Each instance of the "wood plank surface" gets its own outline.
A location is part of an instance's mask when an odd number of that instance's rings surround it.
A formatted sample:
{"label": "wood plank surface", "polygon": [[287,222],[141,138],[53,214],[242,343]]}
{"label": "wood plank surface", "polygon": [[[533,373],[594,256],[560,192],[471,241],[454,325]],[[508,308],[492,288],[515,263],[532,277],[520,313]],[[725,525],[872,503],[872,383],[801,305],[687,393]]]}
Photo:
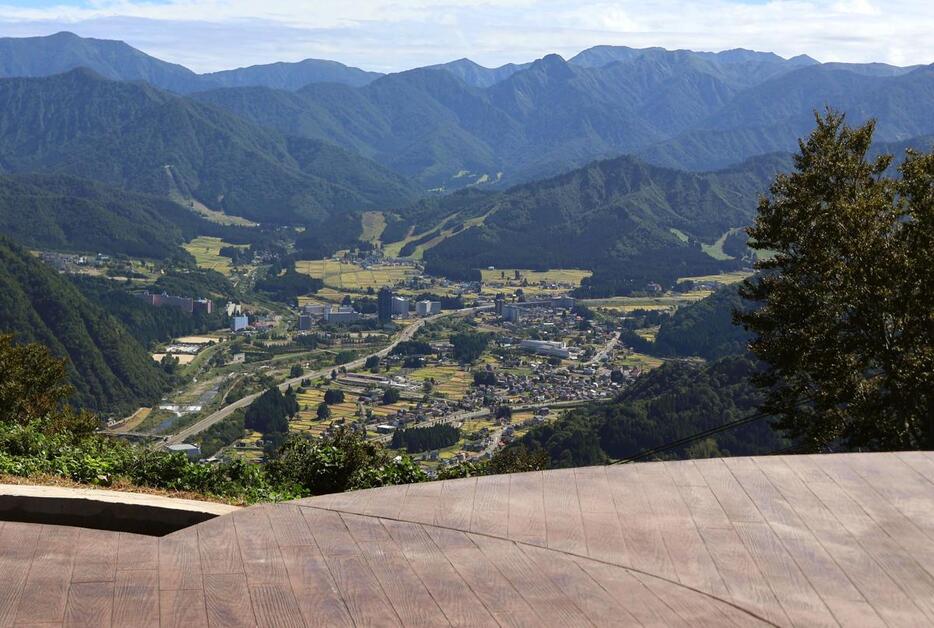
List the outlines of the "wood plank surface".
{"label": "wood plank surface", "polygon": [[246,576],[242,574],[204,574],[204,592],[206,613],[209,626],[235,627],[256,625],[256,621],[253,611]]}
{"label": "wood plank surface", "polygon": [[122,626],[127,624],[113,623],[112,617],[114,598],[114,582],[80,582],[70,585],[64,619],[64,627],[108,627],[112,625]]}
{"label": "wood plank surface", "polygon": [[467,582],[462,579],[422,526],[405,522],[385,520],[383,524],[413,569],[443,612],[448,622],[455,626],[493,626],[498,624],[475,595]]}
{"label": "wood plank surface", "polygon": [[114,626],[137,626],[142,627],[159,626],[160,620],[159,573],[153,570],[126,570],[117,572],[114,585],[113,622]]}
{"label": "wood plank surface", "polygon": [[0,522],[0,626],[346,626],[357,625],[558,626],[597,625],[650,626],[918,626],[934,624],[934,455],[930,452],[738,458],[561,470],[400,486],[242,509],[161,538],[63,526]]}
{"label": "wood plank surface", "polygon": [[181,590],[160,591],[160,624],[162,628],[203,628],[208,626],[205,598],[205,592],[201,589],[185,589]]}

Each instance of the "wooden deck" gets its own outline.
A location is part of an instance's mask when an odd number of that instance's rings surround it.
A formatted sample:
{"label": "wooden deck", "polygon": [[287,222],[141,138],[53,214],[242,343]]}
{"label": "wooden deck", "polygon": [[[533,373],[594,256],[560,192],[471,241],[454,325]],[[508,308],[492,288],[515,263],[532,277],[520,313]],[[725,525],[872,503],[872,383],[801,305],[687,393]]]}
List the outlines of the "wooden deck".
{"label": "wooden deck", "polygon": [[0,527],[0,625],[227,626],[377,625],[546,626],[610,625],[743,626],[765,625],[934,626],[934,453],[901,453],[727,459],[585,468],[440,482],[340,494],[241,510],[161,538],[65,527],[7,522]]}

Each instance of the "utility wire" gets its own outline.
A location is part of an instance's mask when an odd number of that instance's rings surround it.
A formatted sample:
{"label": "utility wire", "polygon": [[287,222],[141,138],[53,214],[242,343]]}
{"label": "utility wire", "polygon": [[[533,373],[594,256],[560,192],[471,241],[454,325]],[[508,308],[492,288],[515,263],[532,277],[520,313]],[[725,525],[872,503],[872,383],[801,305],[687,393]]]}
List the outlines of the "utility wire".
{"label": "utility wire", "polygon": [[644,450],[634,455],[610,462],[609,464],[625,464],[641,460],[663,452],[678,448],[690,443],[727,430],[754,422],[774,415],[767,413],[757,413],[724,424],[716,427],[705,430],[660,446]]}
{"label": "utility wire", "polygon": [[[641,460],[669,450],[676,449],[690,443],[727,430],[774,416],[773,414],[759,412],[724,424],[717,427],[708,429],[654,448],[647,449],[628,457],[609,462],[608,465],[625,464]],[[802,405],[811,401],[809,398],[796,403],[795,407]],[[782,452],[774,452],[778,454],[788,450],[782,450]]]}

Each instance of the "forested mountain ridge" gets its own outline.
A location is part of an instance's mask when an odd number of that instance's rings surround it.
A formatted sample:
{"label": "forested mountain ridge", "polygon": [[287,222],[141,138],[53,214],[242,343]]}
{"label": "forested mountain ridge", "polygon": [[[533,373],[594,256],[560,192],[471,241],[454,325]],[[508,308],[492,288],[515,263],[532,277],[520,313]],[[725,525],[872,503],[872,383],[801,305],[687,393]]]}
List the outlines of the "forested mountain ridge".
{"label": "forested mountain ridge", "polygon": [[687,63],[662,65],[650,61],[593,68],[573,66],[556,55],[548,55],[485,89],[466,84],[454,73],[432,69],[418,69],[385,76],[359,89],[327,84],[312,84],[295,93],[277,94],[258,89],[224,90],[195,94],[195,98],[224,108],[280,132],[305,136],[348,147],[430,187],[454,188],[478,182],[477,174],[495,182],[501,174],[512,183],[550,175],[599,158],[611,157],[665,139],[672,132],[714,111],[732,96],[736,90]]}
{"label": "forested mountain ridge", "polygon": [[368,208],[406,204],[415,198],[416,192],[406,180],[358,156],[319,141],[285,137],[214,108],[152,88],[146,84],[109,81],[83,68],[46,78],[0,79],[0,170],[8,173],[27,172],[65,173],[149,193],[165,195],[173,191],[197,199],[211,208],[260,221],[324,223],[329,215]]}
{"label": "forested mountain ridge", "polygon": [[0,333],[14,333],[17,342],[41,342],[58,356],[68,358],[69,380],[75,388],[74,402],[80,407],[92,410],[121,412],[137,408],[141,403],[157,401],[167,383],[167,377],[139,343],[117,321],[98,306],[84,297],[74,285],[5,237],[0,237]]}
{"label": "forested mountain ridge", "polygon": [[188,209],[162,197],[130,192],[95,182],[65,175],[26,175],[0,176],[0,232],[22,244],[33,248],[85,252],[101,252],[159,259],[185,255],[178,245],[216,227]]}
{"label": "forested mountain ridge", "polygon": [[598,162],[564,175],[515,187],[504,193],[475,198],[453,195],[466,209],[455,220],[484,215],[483,223],[452,235],[424,253],[429,270],[466,276],[473,270],[490,266],[530,268],[586,268],[594,271],[594,276],[586,281],[581,293],[594,296],[643,289],[650,280],[671,285],[677,277],[736,266],[738,262],[720,262],[703,253],[697,241],[712,242],[729,229],[748,224],[755,212],[758,196],[776,173],[788,165],[787,155],[776,155],[753,159],[739,167],[708,173],[690,173],[653,166],[628,157]]}
{"label": "forested mountain ridge", "polygon": [[145,81],[156,87],[182,94],[220,87],[251,85],[274,87],[280,89],[296,89],[313,82],[338,82],[357,86],[365,84],[380,75],[344,65],[335,61],[308,59],[294,63],[276,63],[239,68],[204,74],[198,74],[180,65],[163,61],[142,52],[121,41],[79,37],[71,32],[60,32],[48,36],[20,38],[0,38],[0,77],[36,77],[54,75],[84,66],[111,80]]}
{"label": "forested mountain ridge", "polygon": [[634,49],[619,59],[594,53],[567,61],[553,54],[524,66],[507,69],[500,80],[472,78],[470,62],[458,62],[443,72],[444,65],[387,75],[357,89],[342,85],[313,84],[295,92],[250,89],[210,91],[194,97],[285,133],[323,140],[352,149],[431,188],[455,189],[470,185],[513,184],[550,176],[601,159],[629,153],[664,166],[701,171],[729,166],[759,154],[793,151],[796,141],[813,123],[813,112],[830,105],[849,111],[856,123],[871,115],[881,118],[878,140],[891,142],[934,133],[934,106],[930,98],[909,98],[908,94],[928,94],[934,87],[931,69],[852,64],[819,64],[808,58],[783,59],[774,55],[736,51],[717,53]]}
{"label": "forested mountain ridge", "polygon": [[[350,68],[334,62],[311,59],[296,63],[275,63],[201,75],[146,55],[120,42],[85,39],[63,32],[48,38],[0,39],[0,50],[8,49],[0,75],[43,75],[85,65],[109,78],[140,80],[194,97],[286,135],[326,142],[356,152],[403,176],[417,179],[423,189],[453,190],[472,185],[504,186],[552,176],[597,160],[629,153],[659,165],[701,171],[725,167],[759,154],[794,150],[796,139],[810,128],[813,112],[830,105],[849,112],[853,122],[879,117],[878,141],[896,142],[934,133],[934,76],[930,66],[903,68],[881,64],[819,63],[803,54],[787,60],[771,53],[734,49],[717,53],[597,45],[567,60],[552,54],[532,62],[486,68],[466,59],[385,75]],[[55,62],[38,61],[52,55]]]}
{"label": "forested mountain ridge", "polygon": [[767,81],[738,95],[727,105],[698,123],[695,128],[680,133],[671,139],[637,151],[639,156],[652,162],[695,170],[721,167],[734,162],[737,157],[778,151],[791,152],[797,147],[797,138],[806,135],[814,125],[814,110],[820,111],[829,106],[847,113],[848,122],[855,125],[873,118],[877,120],[876,140],[880,143],[906,142],[915,137],[929,136],[934,130],[934,66],[924,66],[901,72],[871,70],[860,66],[852,67],[846,64],[829,64],[803,68]]}
{"label": "forested mountain ridge", "polygon": [[0,77],[39,77],[64,73],[79,67],[87,67],[100,75],[113,80],[127,80],[146,81],[152,85],[177,92],[184,92],[198,89],[202,83],[197,74],[182,66],[157,59],[138,50],[121,41],[83,38],[69,32],[60,32],[47,36],[20,38],[5,37],[0,39]]}
{"label": "forested mountain ridge", "polygon": [[250,66],[199,75],[203,84],[199,88],[256,86],[287,90],[296,90],[312,83],[337,83],[358,87],[369,83],[383,74],[366,71],[334,61],[315,59],[306,59],[298,62],[280,62]]}

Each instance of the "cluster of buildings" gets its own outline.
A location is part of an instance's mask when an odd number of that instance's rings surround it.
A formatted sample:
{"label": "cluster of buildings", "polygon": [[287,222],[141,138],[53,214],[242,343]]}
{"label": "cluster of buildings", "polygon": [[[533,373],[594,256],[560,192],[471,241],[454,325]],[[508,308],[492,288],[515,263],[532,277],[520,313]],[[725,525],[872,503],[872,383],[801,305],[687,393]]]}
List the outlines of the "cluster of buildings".
{"label": "cluster of buildings", "polygon": [[[380,323],[387,323],[394,317],[407,317],[412,309],[413,302],[406,298],[394,295],[390,288],[381,288],[377,296],[377,315]],[[413,303],[416,316],[425,317],[441,313],[441,305],[440,301],[422,300]]]}
{"label": "cluster of buildings", "polygon": [[507,303],[503,294],[497,294],[494,300],[494,312],[508,322],[518,322],[522,320],[528,310],[535,308],[543,308],[553,310],[558,310],[562,309],[569,310],[574,308],[575,304],[575,298],[568,296],[557,296],[546,299]]}
{"label": "cluster of buildings", "polygon": [[520,341],[519,347],[523,350],[532,353],[566,359],[570,357],[570,352],[565,342],[541,340],[524,339]]}
{"label": "cluster of buildings", "polygon": [[77,267],[83,267],[87,266],[100,267],[108,264],[111,260],[110,256],[100,253],[93,257],[82,255],[63,253],[52,251],[42,251],[38,254],[44,262],[62,273],[75,272]]}
{"label": "cluster of buildings", "polygon": [[318,321],[323,320],[327,323],[337,324],[354,322],[362,318],[362,315],[354,310],[351,306],[342,305],[340,306],[328,304],[308,304],[303,307],[299,319],[299,330],[306,331],[312,329]]}
{"label": "cluster of buildings", "polygon": [[547,364],[536,364],[532,374],[519,374],[507,371],[497,371],[497,385],[473,388],[463,400],[477,404],[493,399],[494,405],[508,405],[512,406],[575,401],[586,401],[604,399],[617,393],[620,385],[611,381],[608,373],[599,373],[591,369],[578,369],[574,370],[562,367],[552,367]]}
{"label": "cluster of buildings", "polygon": [[154,294],[147,291],[136,294],[137,297],[153,307],[171,307],[179,309],[190,314],[196,312],[200,312],[210,314],[214,312],[214,305],[211,299],[184,297],[169,295],[164,292],[160,294]]}

